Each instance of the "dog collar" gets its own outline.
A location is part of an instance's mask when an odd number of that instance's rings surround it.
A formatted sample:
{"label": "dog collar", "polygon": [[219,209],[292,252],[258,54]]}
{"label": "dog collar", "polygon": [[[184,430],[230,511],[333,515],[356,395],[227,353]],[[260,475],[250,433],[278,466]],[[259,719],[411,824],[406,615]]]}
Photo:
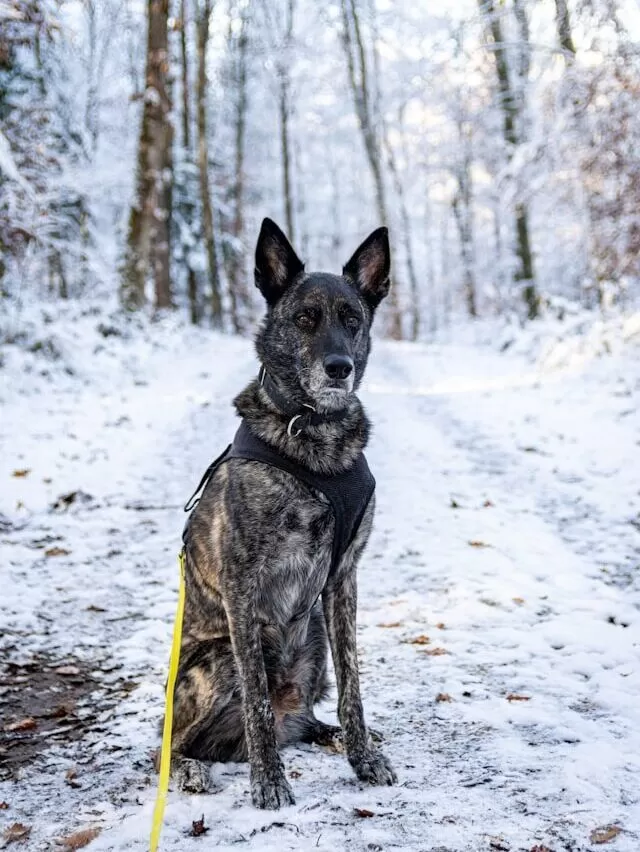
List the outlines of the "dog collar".
{"label": "dog collar", "polygon": [[259,369],[258,381],[274,406],[288,418],[287,433],[290,437],[297,437],[303,432],[305,428],[318,426],[328,422],[338,422],[344,419],[348,413],[346,408],[331,412],[319,413],[311,403],[294,403],[287,399],[281,392],[263,365]]}

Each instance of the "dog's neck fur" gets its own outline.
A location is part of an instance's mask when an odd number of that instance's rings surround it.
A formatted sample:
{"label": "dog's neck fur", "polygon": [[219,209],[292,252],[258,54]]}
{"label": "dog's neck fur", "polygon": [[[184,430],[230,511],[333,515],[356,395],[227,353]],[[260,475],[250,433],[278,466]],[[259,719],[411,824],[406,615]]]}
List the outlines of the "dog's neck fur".
{"label": "dog's neck fur", "polygon": [[290,417],[279,411],[256,378],[233,401],[239,415],[244,418],[251,431],[286,457],[305,466],[315,472],[327,475],[339,473],[349,468],[366,445],[369,437],[370,425],[359,399],[353,394],[349,395],[343,418],[326,422],[316,426],[307,426],[302,433],[294,437],[286,433]]}

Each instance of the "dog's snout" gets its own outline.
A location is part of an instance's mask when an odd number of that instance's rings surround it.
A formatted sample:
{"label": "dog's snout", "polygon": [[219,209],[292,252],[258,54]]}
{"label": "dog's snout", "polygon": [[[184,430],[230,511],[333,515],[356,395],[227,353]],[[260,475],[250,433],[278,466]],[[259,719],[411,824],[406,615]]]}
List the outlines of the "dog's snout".
{"label": "dog's snout", "polygon": [[346,379],[351,373],[353,369],[353,361],[349,356],[332,354],[325,357],[324,362],[324,370],[331,379]]}

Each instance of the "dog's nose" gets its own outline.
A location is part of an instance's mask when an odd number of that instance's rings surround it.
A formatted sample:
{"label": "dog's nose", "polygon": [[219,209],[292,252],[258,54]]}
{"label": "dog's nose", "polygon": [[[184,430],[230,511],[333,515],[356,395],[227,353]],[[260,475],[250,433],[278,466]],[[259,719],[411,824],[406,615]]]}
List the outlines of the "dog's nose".
{"label": "dog's nose", "polygon": [[327,355],[324,360],[324,370],[331,379],[346,379],[351,373],[353,369],[353,362],[351,358],[346,355]]}

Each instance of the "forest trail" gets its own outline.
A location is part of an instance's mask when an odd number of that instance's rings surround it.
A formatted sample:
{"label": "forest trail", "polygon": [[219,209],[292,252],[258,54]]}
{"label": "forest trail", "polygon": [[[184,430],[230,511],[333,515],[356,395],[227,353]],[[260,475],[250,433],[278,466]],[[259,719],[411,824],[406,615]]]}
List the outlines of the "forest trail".
{"label": "forest trail", "polygon": [[[256,811],[250,806],[246,765],[215,765],[216,794],[200,797],[170,795],[160,849],[218,848],[444,852],[596,850],[605,841],[618,852],[640,849],[640,625],[637,582],[638,550],[637,424],[640,370],[637,356],[602,359],[573,374],[534,375],[520,360],[477,347],[377,344],[361,396],[375,425],[368,458],[378,483],[377,519],[360,572],[359,639],[364,704],[369,724],[383,732],[400,781],[396,788],[364,788],[357,782],[344,758],[311,745],[283,752],[297,804],[278,813]],[[207,464],[229,441],[235,427],[230,398],[257,369],[248,342],[200,335],[184,346],[148,353],[110,394],[63,383],[46,396],[6,395],[2,462],[1,540],[9,575],[2,601],[1,660],[14,662],[11,676],[52,691],[33,728],[8,734],[51,742],[0,785],[2,828],[19,821],[32,829],[25,848],[39,852],[81,827],[102,828],[91,850],[144,850],[147,845],[156,781],[152,768],[177,588],[176,556],[184,517],[181,508]],[[76,680],[65,713],[78,738],[55,736],[56,676]],[[3,718],[30,717],[15,689],[0,693]],[[206,838],[189,838],[192,823],[205,815]],[[68,504],[49,509],[57,496],[80,491]],[[318,713],[333,719],[332,699]],[[37,653],[41,671],[24,666]]]}

